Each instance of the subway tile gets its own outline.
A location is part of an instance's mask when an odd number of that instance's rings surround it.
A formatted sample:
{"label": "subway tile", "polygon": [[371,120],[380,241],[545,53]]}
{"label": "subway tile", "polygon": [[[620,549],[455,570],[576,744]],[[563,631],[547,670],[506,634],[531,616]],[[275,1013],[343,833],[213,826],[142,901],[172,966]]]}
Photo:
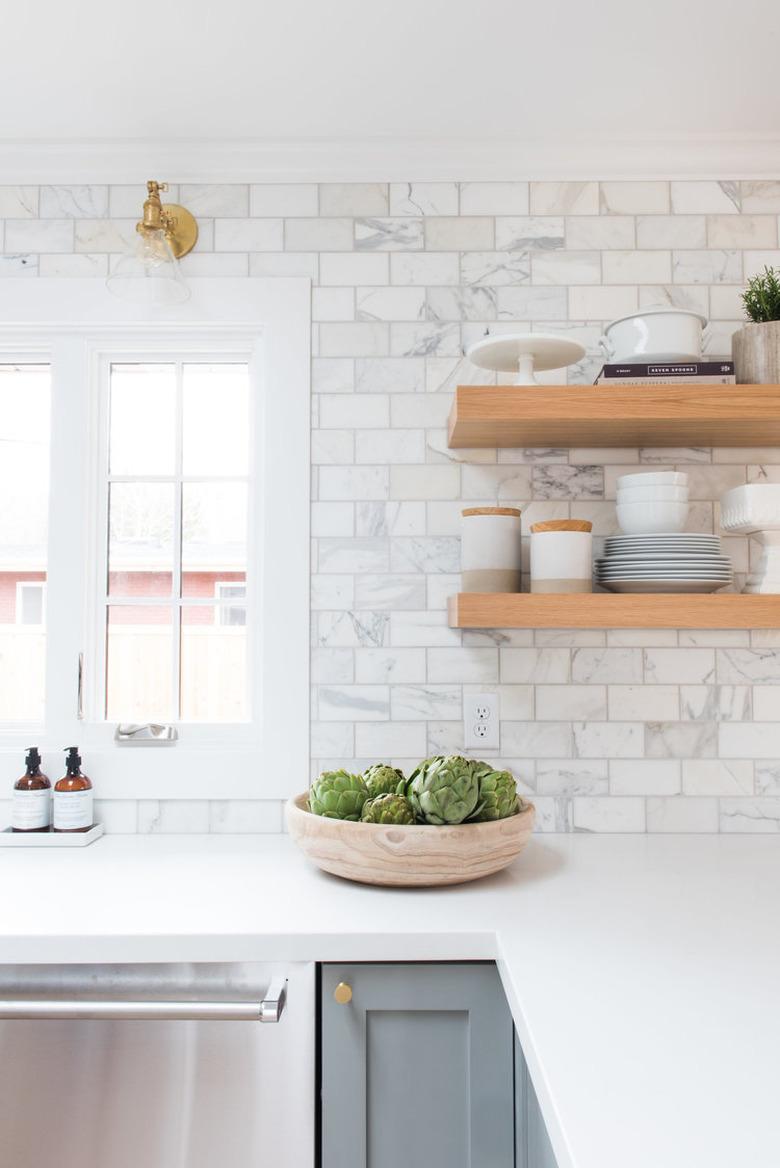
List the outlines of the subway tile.
{"label": "subway tile", "polygon": [[707,244],[706,217],[702,215],[682,215],[662,216],[638,216],[636,227],[636,246],[641,249],[697,249],[706,248]]}
{"label": "subway tile", "polygon": [[33,277],[38,275],[40,256],[32,254],[11,255],[0,255],[0,276],[9,278],[22,277]]}
{"label": "subway tile", "polygon": [[620,796],[639,795],[667,796],[679,794],[681,788],[680,761],[668,759],[633,759],[629,760],[611,759],[609,763],[609,794]]}
{"label": "subway tile", "polygon": [[315,394],[348,393],[354,392],[354,361],[350,358],[314,358],[312,362],[312,389]]}
{"label": "subway tile", "polygon": [[462,719],[462,708],[461,687],[457,685],[440,685],[427,683],[422,685],[393,685],[391,692],[391,710],[393,719],[412,721],[420,720],[429,721],[433,720],[452,721]]}
{"label": "subway tile", "polygon": [[725,213],[735,215],[739,213],[741,194],[739,183],[735,182],[701,181],[696,180],[690,181],[684,180],[671,182],[671,199],[672,211],[678,215],[697,213]]}
{"label": "subway tile", "polygon": [[202,253],[191,253],[182,260],[181,266],[185,278],[203,277],[208,278],[243,277],[251,273],[249,267],[249,257],[244,253],[224,253],[204,252]]}
{"label": "subway tile", "polygon": [[418,393],[424,391],[425,379],[425,363],[423,358],[369,358],[357,359],[355,370],[356,391],[363,393]]}
{"label": "subway tile", "polygon": [[570,650],[562,648],[534,648],[510,647],[500,649],[501,683],[548,684],[568,684],[570,680]]}
{"label": "subway tile", "polygon": [[317,287],[312,290],[312,320],[320,322],[339,321],[351,321],[355,319],[355,296],[353,288],[329,288]]}
{"label": "subway tile", "polygon": [[387,428],[389,418],[389,399],[381,394],[368,394],[355,392],[349,395],[333,394],[323,395],[320,405],[320,425],[324,428],[332,428],[351,427],[359,429],[376,428]]}
{"label": "subway tile", "polygon": [[74,231],[73,220],[68,218],[58,219],[7,219],[5,225],[5,250],[14,253],[67,253],[73,251],[74,241]]}
{"label": "subway tile", "polygon": [[709,684],[715,680],[715,652],[711,649],[695,649],[649,648],[644,651],[645,680],[651,684]]}
{"label": "subway tile", "polygon": [[382,502],[360,501],[356,504],[355,525],[355,535],[376,537],[425,535],[426,531],[425,514],[425,503],[421,501],[402,501]]}
{"label": "subway tile", "polygon": [[745,180],[740,183],[741,208],[744,213],[776,213],[780,212],[780,181],[774,180]]}
{"label": "subway tile", "polygon": [[108,256],[104,254],[57,253],[50,255],[39,255],[38,260],[38,271],[41,276],[48,277],[105,277],[108,273]]}
{"label": "subway tile", "polygon": [[525,182],[468,182],[460,184],[460,215],[527,215],[529,208],[529,185]]}
{"label": "subway tile", "polygon": [[719,683],[742,684],[771,684],[780,681],[780,654],[773,647],[748,649],[722,649],[717,651],[717,679]]}
{"label": "subway tile", "polygon": [[457,323],[438,322],[395,323],[390,326],[390,355],[400,357],[461,356],[460,330]]}
{"label": "subway tile", "polygon": [[500,251],[515,252],[561,250],[565,245],[565,220],[562,215],[522,216],[497,217],[495,225],[495,247]]}
{"label": "subway tile", "polygon": [[532,283],[538,285],[576,285],[599,284],[601,280],[601,253],[594,251],[552,250],[533,254],[531,258],[531,273]]}
{"label": "subway tile", "polygon": [[752,712],[751,689],[747,686],[716,685],[690,686],[683,685],[680,690],[681,720],[710,721],[741,721],[750,720]]}
{"label": "subway tile", "polygon": [[530,210],[533,215],[597,215],[599,211],[599,193],[598,184],[594,182],[532,182],[530,189]]}
{"label": "subway tile", "polygon": [[535,833],[564,833],[572,831],[572,800],[566,797],[539,797],[534,799],[534,804],[536,808],[536,816]]}
{"label": "subway tile", "polygon": [[317,617],[317,644],[326,647],[379,647],[387,643],[390,629],[390,615],[383,612],[350,612],[322,612]]}
{"label": "subway tile", "polygon": [[435,253],[398,251],[389,254],[390,266],[390,283],[394,285],[406,285],[437,286],[456,285],[460,283],[459,270],[460,258],[458,252],[439,252]]}
{"label": "subway tile", "polygon": [[320,355],[337,357],[344,356],[362,357],[367,356],[387,356],[389,345],[388,325],[384,323],[369,322],[357,323],[329,323],[320,326]]}
{"label": "subway tile", "polygon": [[388,188],[386,183],[322,183],[319,188],[319,213],[321,217],[336,216],[383,216],[388,214]]}
{"label": "subway tile", "polygon": [[495,245],[494,222],[492,218],[475,216],[462,217],[430,217],[425,220],[425,246],[428,251],[470,251],[491,250]]}
{"label": "subway tile", "polygon": [[531,467],[531,483],[534,500],[574,499],[597,499],[604,496],[604,476],[602,467],[591,464],[572,465],[538,464]]}
{"label": "subway tile", "polygon": [[320,469],[320,497],[325,500],[344,500],[387,499],[389,490],[389,475],[387,467],[333,467],[325,466]]}
{"label": "subway tile", "polygon": [[106,834],[136,834],[138,821],[138,801],[133,799],[117,800],[119,799],[107,800],[97,799],[94,804],[95,816],[95,821],[103,825]]}
{"label": "subway tile", "polygon": [[426,300],[425,289],[413,287],[384,287],[380,288],[360,287],[356,291],[356,319],[368,321],[374,320],[387,321],[413,321],[422,319],[425,314]]}
{"label": "subway tile", "polygon": [[574,756],[578,758],[636,758],[644,756],[643,727],[639,722],[574,722],[573,730]]}
{"label": "subway tile", "polygon": [[773,723],[750,723],[726,722],[719,725],[719,755],[723,758],[737,758],[772,759],[780,756],[780,725]]}
{"label": "subway tile", "polygon": [[749,215],[743,214],[738,216],[730,215],[710,215],[707,219],[707,228],[708,244],[710,248],[740,249],[776,248],[778,243],[778,224],[776,215]]}
{"label": "subway tile", "polygon": [[566,218],[566,246],[573,249],[590,250],[633,249],[636,243],[635,220],[632,216],[577,216]]}
{"label": "subway tile", "polygon": [[526,283],[530,281],[531,271],[530,253],[522,251],[490,251],[488,252],[467,252],[462,255],[461,260],[462,283],[467,286],[515,286],[519,283]]}
{"label": "subway tile", "polygon": [[397,499],[423,500],[430,499],[449,499],[458,494],[460,489],[460,468],[456,466],[393,466],[389,468],[390,482],[390,498]]}
{"label": "subway tile", "polygon": [[662,284],[672,280],[671,254],[667,251],[653,250],[644,251],[613,251],[604,253],[602,259],[604,282],[611,284]]}
{"label": "subway tile", "polygon": [[424,648],[386,648],[361,648],[354,650],[355,680],[360,683],[388,683],[392,685],[403,683],[423,683],[426,679],[426,652]]}
{"label": "subway tile", "polygon": [[[564,287],[552,286],[524,287],[498,287],[498,314],[500,319],[528,321],[557,320],[564,320],[568,318],[567,301],[567,291]],[[582,292],[594,290],[582,288],[573,291]]]}
{"label": "subway tile", "polygon": [[328,723],[313,721],[311,725],[311,750],[312,758],[316,760],[330,757],[345,759],[351,757],[354,751],[354,744],[355,732],[353,723]]}
{"label": "subway tile", "polygon": [[606,688],[602,686],[586,685],[536,685],[536,718],[541,721],[556,720],[605,720],[607,716],[607,703]]}
{"label": "subway tile", "polygon": [[[317,251],[328,252],[351,251],[353,247],[353,220],[349,218],[311,218],[301,217],[282,220],[284,227],[284,249],[288,251]],[[260,225],[267,223],[275,224],[277,220],[256,219],[251,222]],[[274,250],[272,247],[264,250]]]}
{"label": "subway tile", "polygon": [[214,244],[217,251],[236,252],[245,252],[282,251],[284,243],[283,221],[279,219],[256,219],[240,218],[216,218],[214,224]]}
{"label": "subway tile", "polygon": [[244,184],[181,184],[179,196],[181,202],[196,218],[209,217],[247,217],[249,213],[249,187]]}
{"label": "subway tile", "polygon": [[426,731],[425,722],[397,721],[393,722],[358,723],[355,728],[356,750],[361,757],[380,759],[396,756],[424,758],[427,752]]}
{"label": "subway tile", "polygon": [[672,798],[656,797],[648,797],[647,802],[647,832],[690,833],[713,833],[718,831],[719,815],[718,799],[712,798],[686,798],[677,796]]}
{"label": "subway tile", "polygon": [[250,216],[255,217],[316,217],[318,212],[318,192],[317,185],[312,183],[268,183],[251,185],[249,194]]}
{"label": "subway tile", "polygon": [[573,802],[573,831],[633,833],[645,831],[645,800],[637,797],[614,797],[606,798],[574,797]]}
{"label": "subway tile", "polygon": [[459,648],[429,648],[427,653],[428,663],[428,680],[434,682],[452,681],[456,679],[463,683],[497,683],[499,679],[499,652],[497,648],[484,648],[463,647]]}
{"label": "subway tile", "polygon": [[425,438],[423,430],[367,430],[356,433],[355,461],[360,464],[377,464],[382,463],[415,464],[425,461]]}
{"label": "subway tile", "polygon": [[764,685],[757,685],[752,688],[753,718],[757,721],[780,721],[780,686]]}
{"label": "subway tile", "polygon": [[633,313],[638,306],[638,294],[636,288],[623,286],[606,285],[599,287],[572,287],[569,291],[569,314],[572,319],[581,320],[606,320]]}
{"label": "subway tile", "polygon": [[660,181],[609,181],[600,183],[600,210],[602,215],[666,214],[670,207],[670,196],[669,183]]}
{"label": "subway tile", "polygon": [[[519,721],[532,719],[534,715],[534,687],[529,685],[499,685],[497,689],[499,700],[499,711],[501,720]],[[469,692],[481,687],[470,685],[464,685],[464,696]]]}
{"label": "subway tile", "polygon": [[667,305],[695,312],[705,317],[709,315],[710,288],[704,286],[664,284],[665,285],[639,285],[639,308]]}
{"label": "subway tile", "polygon": [[620,683],[631,684],[641,683],[643,678],[642,650],[637,648],[576,648],[572,654],[572,677],[575,682],[587,684],[604,683],[613,685]]}
{"label": "subway tile", "polygon": [[311,446],[311,462],[313,466],[324,465],[341,465],[354,463],[354,432],[350,430],[316,430],[312,433]]}
{"label": "subway tile", "polygon": [[763,797],[765,798],[725,798],[720,800],[720,832],[725,833],[742,833],[773,834],[780,831],[780,798]]}
{"label": "subway tile", "polygon": [[549,760],[545,759],[538,762],[536,768],[536,789],[540,795],[583,796],[606,795],[608,790],[607,760],[587,760],[571,759]]}
{"label": "subway tile", "polygon": [[390,214],[394,216],[402,215],[419,216],[449,216],[458,214],[458,185],[453,182],[411,182],[411,183],[390,183]]}
{"label": "subway tile", "polygon": [[501,749],[503,754],[539,759],[547,758],[564,759],[572,756],[572,734],[570,722],[505,721],[501,725]]}
{"label": "subway tile", "polygon": [[344,285],[348,286],[361,285],[387,285],[389,281],[389,263],[387,254],[341,253],[328,254],[327,252],[320,255],[320,284],[325,285]]}
{"label": "subway tile", "polygon": [[672,685],[639,685],[610,685],[608,695],[610,720],[674,721],[680,718],[680,702],[678,688]]}
{"label": "subway tile", "polygon": [[157,800],[141,799],[138,804],[138,832],[142,834],[200,834],[209,832],[209,802],[205,800]]}
{"label": "subway tile", "polygon": [[390,715],[390,691],[388,685],[357,685],[329,686],[319,685],[317,698],[320,721],[370,722],[389,719]]}
{"label": "subway tile", "polygon": [[423,218],[385,217],[371,217],[356,220],[354,226],[354,246],[359,251],[388,251],[419,250],[424,247]]}
{"label": "subway tile", "polygon": [[357,538],[351,539],[335,539],[321,538],[318,544],[319,572],[347,573],[358,574],[367,573],[386,572],[389,565],[389,547],[387,541],[383,539]]}
{"label": "subway tile", "polygon": [[253,834],[278,833],[282,831],[282,805],[280,800],[261,800],[211,800],[209,806],[209,829],[212,834]]}
{"label": "subway tile", "polygon": [[75,218],[106,218],[109,214],[109,187],[102,185],[81,185],[77,186],[41,186],[40,191],[39,214],[42,219]]}
{"label": "subway tile", "polygon": [[[758,760],[755,764],[734,762],[730,765],[737,767],[754,767],[755,773],[755,793],[761,795],[780,795],[780,759]],[[754,789],[745,785],[745,789],[740,791],[723,791],[725,795],[752,794]]]}
{"label": "subway tile", "polygon": [[648,758],[707,758],[717,756],[717,725],[712,722],[695,721],[697,722],[650,722],[645,725],[645,752]]}
{"label": "subway tile", "polygon": [[683,250],[674,250],[673,255],[673,278],[676,283],[689,284],[698,284],[739,283],[742,279],[742,254],[735,250],[715,250],[711,251]]}
{"label": "subway tile", "polygon": [[471,287],[458,287],[429,288],[427,294],[424,314],[430,319],[438,321],[455,321],[466,320],[483,322],[497,319],[497,298],[495,289],[477,286]]}
{"label": "subway tile", "polygon": [[391,570],[398,572],[414,572],[456,574],[460,569],[460,542],[457,538],[447,537],[400,537],[393,538],[391,545]]}
{"label": "subway tile", "polygon": [[319,258],[316,252],[309,253],[262,252],[249,254],[249,274],[254,277],[302,277],[317,281],[319,270]]}
{"label": "subway tile", "polygon": [[39,212],[39,187],[34,185],[0,185],[0,219],[35,219]]}
{"label": "subway tile", "polygon": [[[748,760],[687,759],[682,761],[682,778],[684,794],[690,796],[739,796],[752,795],[754,788],[754,763]],[[756,791],[761,794],[761,787],[757,784]]]}
{"label": "subway tile", "polygon": [[354,650],[347,648],[314,647],[311,652],[311,681],[316,684],[322,683],[343,684],[351,683],[355,680],[354,671]]}

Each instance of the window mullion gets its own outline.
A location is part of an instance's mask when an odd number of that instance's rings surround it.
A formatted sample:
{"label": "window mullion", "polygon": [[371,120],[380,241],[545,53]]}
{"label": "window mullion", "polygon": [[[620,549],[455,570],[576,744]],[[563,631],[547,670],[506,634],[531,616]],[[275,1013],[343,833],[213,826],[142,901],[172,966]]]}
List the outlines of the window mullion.
{"label": "window mullion", "polygon": [[183,494],[182,480],[183,468],[183,366],[181,361],[176,361],[176,372],[175,473],[176,477],[174,507],[173,552],[174,556],[173,571],[173,585],[176,602],[173,606],[172,613],[173,628],[172,632],[173,654],[172,666],[173,672],[172,687],[174,718],[178,721],[181,717],[181,655],[182,611],[181,602],[183,590],[182,583],[182,516]]}

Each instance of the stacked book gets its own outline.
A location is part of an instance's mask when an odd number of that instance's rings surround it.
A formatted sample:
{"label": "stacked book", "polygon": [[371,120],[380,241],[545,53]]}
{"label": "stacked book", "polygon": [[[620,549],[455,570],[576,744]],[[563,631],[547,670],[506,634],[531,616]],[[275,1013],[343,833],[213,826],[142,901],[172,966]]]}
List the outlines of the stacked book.
{"label": "stacked book", "polygon": [[605,364],[595,381],[596,385],[630,386],[684,384],[731,385],[736,383],[734,368],[734,363],[728,360],[678,363],[619,363]]}

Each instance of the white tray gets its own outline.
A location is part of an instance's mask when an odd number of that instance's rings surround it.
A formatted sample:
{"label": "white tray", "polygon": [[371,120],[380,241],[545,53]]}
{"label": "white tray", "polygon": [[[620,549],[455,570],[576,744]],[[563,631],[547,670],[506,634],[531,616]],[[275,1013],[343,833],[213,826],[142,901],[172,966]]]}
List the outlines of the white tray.
{"label": "white tray", "polygon": [[51,831],[47,832],[13,832],[10,826],[0,830],[0,847],[61,847],[78,848],[87,846],[101,837],[104,833],[104,828],[102,824],[98,823],[85,832],[64,833]]}

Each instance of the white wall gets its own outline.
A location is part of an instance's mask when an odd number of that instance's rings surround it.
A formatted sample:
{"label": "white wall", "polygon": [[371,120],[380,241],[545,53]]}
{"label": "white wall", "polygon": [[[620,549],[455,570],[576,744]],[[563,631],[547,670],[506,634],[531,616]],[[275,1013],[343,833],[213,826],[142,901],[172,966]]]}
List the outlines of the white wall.
{"label": "white wall", "polygon": [[[680,466],[691,477],[691,529],[717,531],[716,501],[723,489],[745,481],[780,478],[780,453],[770,449],[448,451],[444,426],[454,383],[485,379],[467,366],[456,372],[462,347],[490,326],[564,330],[587,344],[589,357],[569,378],[587,384],[597,371],[596,340],[608,319],[658,301],[694,308],[713,318],[711,352],[721,355],[740,319],[739,293],[745,277],[768,263],[779,264],[780,182],[649,182],[228,185],[183,186],[171,194],[199,216],[199,249],[183,262],[189,276],[310,276],[313,282],[313,583],[313,771],[334,764],[356,767],[383,757],[407,767],[424,754],[461,749],[462,693],[469,688],[497,690],[502,703],[502,756],[538,805],[542,830],[649,831],[777,831],[780,825],[779,633],[638,631],[459,631],[446,628],[445,599],[458,588],[460,508],[499,501],[523,506],[525,522],[568,515],[592,519],[597,537],[614,531],[614,481],[622,466]],[[0,187],[5,246],[0,275],[104,275],[133,230],[144,188],[138,187]],[[279,830],[282,812],[275,801],[227,803],[214,801],[111,803],[102,808],[110,830]],[[725,540],[741,582],[751,553],[746,539]]]}

